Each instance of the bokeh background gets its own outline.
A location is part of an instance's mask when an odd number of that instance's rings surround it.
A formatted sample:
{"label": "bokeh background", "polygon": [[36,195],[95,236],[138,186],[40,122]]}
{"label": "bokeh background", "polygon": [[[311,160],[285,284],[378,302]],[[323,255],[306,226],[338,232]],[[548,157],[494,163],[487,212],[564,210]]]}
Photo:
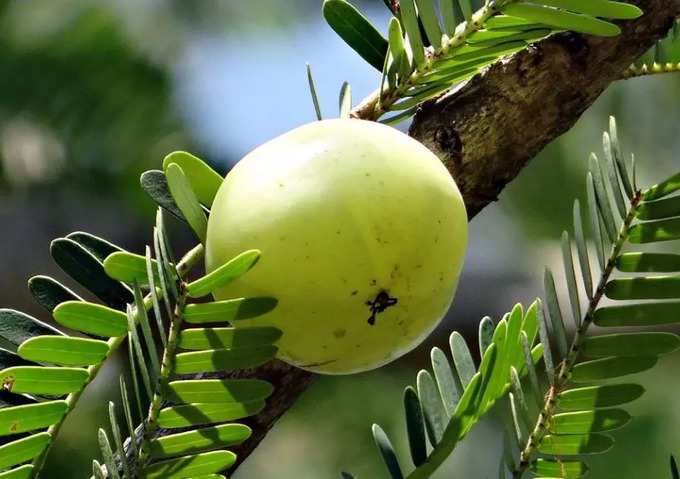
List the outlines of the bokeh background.
{"label": "bokeh background", "polygon": [[[336,116],[338,90],[343,80],[351,81],[355,101],[370,93],[379,82],[378,74],[341,42],[321,18],[320,0],[205,0],[197,3],[178,0],[59,0],[0,1],[0,306],[20,309],[50,321],[31,300],[25,280],[37,273],[61,276],[48,253],[49,240],[76,230],[89,231],[138,252],[150,238],[154,206],[137,185],[143,170],[158,167],[165,153],[181,149],[192,151],[224,173],[247,151],[277,135],[315,118],[306,83],[305,62],[311,62],[325,115]],[[609,114],[617,115],[626,150],[637,154],[641,184],[649,185],[680,169],[677,107],[680,96],[680,75],[621,82],[611,87],[569,132],[542,152],[504,192],[472,222],[470,248],[459,291],[450,314],[425,345],[386,368],[349,377],[323,377],[301,398],[235,476],[241,478],[330,478],[347,469],[361,478],[387,478],[370,437],[370,424],[377,421],[395,438],[397,448],[406,453],[400,395],[427,361],[432,345],[445,346],[449,332],[457,328],[474,343],[478,320],[486,314],[497,319],[517,302],[527,305],[540,293],[543,268],[550,264],[561,278],[558,237],[570,222],[572,197],[582,196],[587,153],[600,150],[601,135]],[[634,378],[647,386],[649,393],[632,407],[636,417],[627,428],[614,434],[618,440],[612,453],[592,460],[594,478],[668,478],[668,454],[680,452],[680,383],[677,372],[680,354],[665,358],[654,371]],[[122,355],[105,367],[66,424],[49,459],[47,477],[85,477],[97,455],[96,429],[105,423],[106,399],[117,400],[115,385],[125,363]],[[467,438],[437,477],[494,477],[501,446],[497,425],[484,420]],[[388,18],[382,0],[363,0],[356,2],[378,25],[385,28]],[[188,233],[175,227],[178,245],[188,245]]]}

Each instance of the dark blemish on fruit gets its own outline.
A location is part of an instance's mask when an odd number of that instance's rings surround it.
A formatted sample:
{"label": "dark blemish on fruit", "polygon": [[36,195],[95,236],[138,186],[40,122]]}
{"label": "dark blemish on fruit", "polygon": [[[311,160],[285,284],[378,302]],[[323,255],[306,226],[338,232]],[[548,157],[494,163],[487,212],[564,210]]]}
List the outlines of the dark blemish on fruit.
{"label": "dark blemish on fruit", "polygon": [[351,296],[354,296],[358,294],[358,290],[355,290],[351,292]]}
{"label": "dark blemish on fruit", "polygon": [[337,338],[341,338],[345,336],[346,334],[346,330],[341,328],[334,330],[333,335]]}
{"label": "dark blemish on fruit", "polygon": [[340,229],[339,231],[338,229],[336,232],[337,235],[340,235],[341,233]]}
{"label": "dark blemish on fruit", "polygon": [[10,431],[14,432],[18,430],[18,422],[15,422],[11,425],[10,430]]}
{"label": "dark blemish on fruit", "polygon": [[388,293],[384,290],[381,290],[373,301],[367,301],[366,304],[369,307],[371,314],[367,321],[371,326],[375,325],[376,319],[376,315],[383,312],[388,308],[393,306],[397,304],[398,300],[397,298],[390,297]]}
{"label": "dark blemish on fruit", "polygon": [[374,286],[377,284],[377,280],[373,279],[370,284]]}

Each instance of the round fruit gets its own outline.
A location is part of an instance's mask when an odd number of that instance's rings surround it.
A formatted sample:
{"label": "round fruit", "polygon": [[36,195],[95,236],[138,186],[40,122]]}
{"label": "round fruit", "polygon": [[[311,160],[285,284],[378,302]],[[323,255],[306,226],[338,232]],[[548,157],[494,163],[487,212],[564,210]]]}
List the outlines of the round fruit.
{"label": "round fruit", "polygon": [[256,248],[262,251],[261,261],[250,272],[215,293],[217,299],[270,295],[279,299],[276,309],[259,318],[235,323],[235,327],[272,325],[283,331],[278,354],[279,358],[301,368],[321,373],[339,374],[363,371],[384,365],[414,348],[433,330],[450,306],[463,262],[467,239],[467,215],[458,187],[438,158],[419,142],[388,126],[360,120],[327,120],[304,125],[261,146],[247,155],[230,171],[216,195],[208,224],[205,265],[210,272],[244,250]]}

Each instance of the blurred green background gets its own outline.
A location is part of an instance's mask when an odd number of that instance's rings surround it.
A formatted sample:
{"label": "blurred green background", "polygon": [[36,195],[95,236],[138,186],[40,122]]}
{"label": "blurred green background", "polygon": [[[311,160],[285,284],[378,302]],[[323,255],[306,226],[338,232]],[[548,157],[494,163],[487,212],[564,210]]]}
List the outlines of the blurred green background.
{"label": "blurred green background", "polygon": [[[186,148],[224,172],[247,151],[278,134],[315,118],[307,90],[304,63],[311,62],[326,116],[336,115],[338,90],[343,80],[351,81],[356,101],[377,87],[378,75],[338,39],[322,20],[319,0],[182,1],[0,0],[0,225],[0,305],[26,311],[49,321],[31,299],[25,285],[28,277],[39,273],[60,276],[48,253],[49,240],[79,229],[103,236],[133,251],[141,251],[150,236],[153,206],[137,185],[141,171],[158,167],[165,153]],[[497,319],[517,302],[527,305],[540,293],[543,268],[549,264],[560,274],[558,236],[570,222],[573,196],[582,196],[587,154],[599,147],[609,113],[617,115],[626,150],[637,154],[641,184],[649,185],[680,169],[677,106],[680,95],[680,75],[622,82],[611,87],[569,132],[542,152],[501,196],[471,223],[470,251],[453,309],[436,333],[420,348],[385,369],[348,377],[323,377],[301,398],[235,476],[246,478],[336,477],[343,468],[362,478],[387,478],[370,438],[370,424],[377,421],[396,439],[398,449],[405,452],[401,391],[426,364],[430,346],[444,346],[451,329],[459,329],[474,343],[478,319],[487,314]],[[592,460],[594,478],[668,477],[668,455],[680,451],[677,367],[680,355],[667,357],[654,371],[635,379],[647,385],[649,393],[631,408],[637,413],[631,425],[615,434],[618,440],[612,453]],[[122,357],[107,364],[67,422],[50,457],[47,477],[86,477],[97,451],[95,430],[105,423],[106,399],[116,400],[116,379],[125,366]],[[494,477],[501,446],[497,425],[484,421],[469,436],[437,477]],[[382,0],[364,0],[357,3],[383,29],[388,19]],[[186,231],[177,231],[177,248],[188,243]]]}

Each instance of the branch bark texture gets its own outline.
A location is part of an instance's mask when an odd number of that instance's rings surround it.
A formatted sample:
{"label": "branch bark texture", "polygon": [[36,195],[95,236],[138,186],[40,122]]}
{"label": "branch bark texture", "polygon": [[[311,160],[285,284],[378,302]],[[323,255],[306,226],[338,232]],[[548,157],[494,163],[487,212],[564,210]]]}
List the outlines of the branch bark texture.
{"label": "branch bark texture", "polygon": [[[622,35],[611,38],[597,38],[565,33],[549,38],[503,60],[448,94],[425,104],[417,112],[410,130],[410,135],[423,143],[440,158],[457,182],[467,205],[469,218],[473,217],[489,203],[496,200],[501,191],[539,151],[554,139],[570,129],[582,114],[613,81],[618,80],[630,65],[659,39],[665,36],[680,12],[680,0],[634,0],[646,13],[641,19],[622,23]],[[313,382],[314,374],[275,361],[258,369],[239,372],[230,377],[256,377],[270,381],[276,389],[263,412],[246,421],[253,429],[252,438],[234,450],[238,456],[236,467],[248,457],[279,418]]]}

